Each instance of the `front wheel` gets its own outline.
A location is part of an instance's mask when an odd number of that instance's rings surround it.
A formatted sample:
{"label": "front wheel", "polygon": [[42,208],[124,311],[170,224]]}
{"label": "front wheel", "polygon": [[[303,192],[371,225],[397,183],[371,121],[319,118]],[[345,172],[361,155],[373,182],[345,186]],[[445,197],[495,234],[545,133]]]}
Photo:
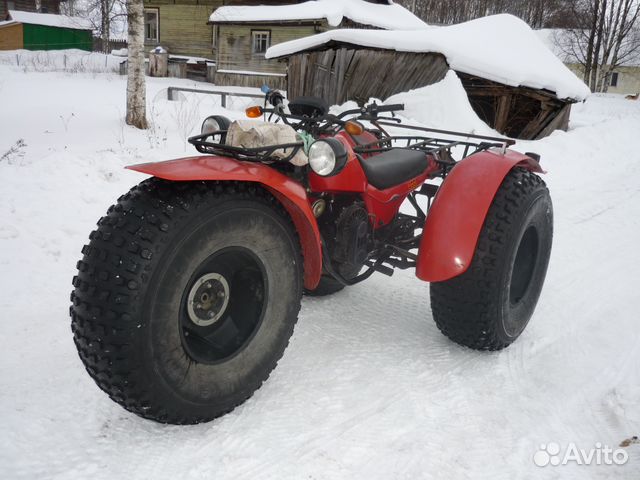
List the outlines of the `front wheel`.
{"label": "front wheel", "polygon": [[247,399],[267,378],[286,348],[297,318],[302,294],[302,261],[297,236],[289,218],[276,200],[259,187],[238,183],[174,183],[150,178],[124,195],[100,222],[78,265],[79,271],[74,280],[71,313],[75,344],[89,374],[110,397],[125,408],[141,416],[165,423],[188,424],[210,420],[229,411]]}
{"label": "front wheel", "polygon": [[541,178],[531,172],[516,167],[506,176],[496,195],[485,220],[471,265],[463,274],[446,281],[431,284],[430,291],[432,312],[438,328],[448,337],[457,343],[478,350],[499,350],[511,344],[523,332],[533,313],[545,279],[552,244],[553,226],[552,205],[548,190]]}

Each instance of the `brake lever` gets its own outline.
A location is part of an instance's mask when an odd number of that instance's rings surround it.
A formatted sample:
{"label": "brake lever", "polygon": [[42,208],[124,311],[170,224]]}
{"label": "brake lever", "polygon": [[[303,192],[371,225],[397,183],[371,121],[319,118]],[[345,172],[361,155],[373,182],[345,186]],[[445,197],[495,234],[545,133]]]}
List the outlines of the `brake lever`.
{"label": "brake lever", "polygon": [[399,124],[402,123],[402,120],[398,118],[392,117],[377,117],[378,120],[386,120],[395,122]]}

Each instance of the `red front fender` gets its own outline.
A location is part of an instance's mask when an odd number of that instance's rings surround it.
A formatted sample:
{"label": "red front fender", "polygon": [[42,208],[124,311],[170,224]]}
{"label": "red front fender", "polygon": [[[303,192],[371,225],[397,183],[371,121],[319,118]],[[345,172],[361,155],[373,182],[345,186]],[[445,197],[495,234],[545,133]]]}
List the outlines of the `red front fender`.
{"label": "red front fender", "polygon": [[314,289],[320,280],[322,269],[322,255],[320,235],[316,221],[308,201],[304,187],[292,179],[261,163],[244,162],[225,157],[211,156],[197,156],[161,162],[133,165],[126,168],[167,180],[178,181],[201,181],[205,180],[230,181],[243,181],[260,183],[278,199],[290,215],[298,232],[301,241],[304,259],[304,284],[306,289]]}
{"label": "red front fender", "polygon": [[490,206],[499,187],[510,170],[517,165],[538,172],[544,173],[539,164],[530,157],[508,149],[504,154],[497,151],[485,151],[472,155],[461,161],[453,168],[439,189],[426,220],[420,245],[416,271],[416,276],[424,281],[435,282],[447,280],[465,272],[472,261],[479,235]]}

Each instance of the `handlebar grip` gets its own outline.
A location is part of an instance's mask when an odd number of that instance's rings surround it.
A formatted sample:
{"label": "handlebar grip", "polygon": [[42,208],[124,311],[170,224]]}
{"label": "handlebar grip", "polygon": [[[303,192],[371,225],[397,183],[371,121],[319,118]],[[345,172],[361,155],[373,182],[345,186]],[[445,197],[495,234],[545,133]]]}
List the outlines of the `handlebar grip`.
{"label": "handlebar grip", "polygon": [[275,106],[282,105],[284,100],[283,96],[279,91],[275,90],[271,90],[266,94],[267,100],[267,101],[275,107]]}
{"label": "handlebar grip", "polygon": [[390,112],[404,110],[404,104],[393,104],[389,105],[383,105],[379,106],[376,108],[377,112]]}

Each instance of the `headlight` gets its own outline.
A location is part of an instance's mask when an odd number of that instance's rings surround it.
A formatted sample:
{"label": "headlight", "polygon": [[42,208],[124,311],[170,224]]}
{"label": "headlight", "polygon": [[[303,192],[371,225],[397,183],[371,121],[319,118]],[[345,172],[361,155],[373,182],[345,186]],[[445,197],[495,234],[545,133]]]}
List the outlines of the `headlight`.
{"label": "headlight", "polygon": [[344,145],[338,140],[334,138],[329,138],[315,141],[309,149],[308,155],[310,168],[317,174],[323,176],[328,176],[337,174],[345,166],[347,159],[347,151]]}
{"label": "headlight", "polygon": [[[201,129],[201,135],[216,133],[214,132],[225,131],[230,127],[231,121],[224,116],[214,115],[206,118],[202,124]],[[222,136],[221,143],[226,136],[225,132]]]}

